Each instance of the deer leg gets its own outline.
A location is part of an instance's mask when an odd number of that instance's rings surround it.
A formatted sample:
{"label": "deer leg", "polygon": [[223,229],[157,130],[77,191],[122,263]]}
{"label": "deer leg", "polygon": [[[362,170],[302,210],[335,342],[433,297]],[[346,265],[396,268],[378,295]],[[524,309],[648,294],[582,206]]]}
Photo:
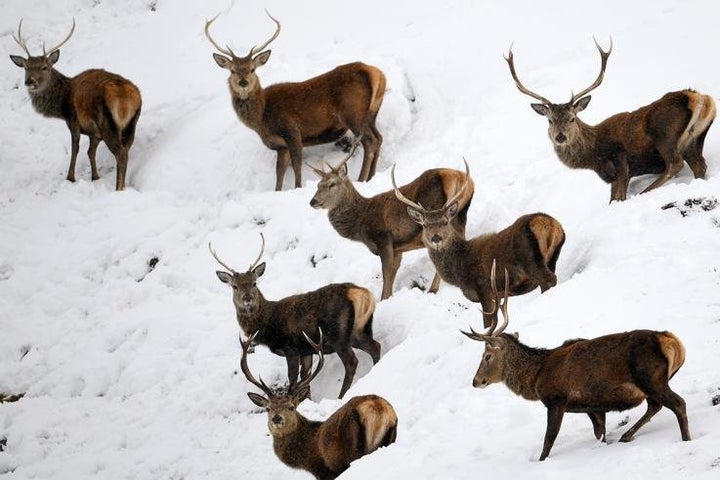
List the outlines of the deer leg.
{"label": "deer leg", "polygon": [[341,360],[345,368],[345,374],[342,386],[338,398],[343,398],[344,395],[350,387],[353,381],[357,366],[358,360],[350,346],[343,349],[336,349],[337,353]]}
{"label": "deer leg", "polygon": [[438,272],[436,271],[428,293],[436,293],[439,291],[440,281],[441,283],[441,278]]}
{"label": "deer leg", "polygon": [[541,461],[545,460],[549,454],[560,429],[565,409],[564,405],[553,404],[548,405],[547,418],[547,426],[542,453],[539,459]]}
{"label": "deer leg", "polygon": [[99,178],[96,161],[96,152],[101,139],[97,137],[91,135],[89,138],[89,142],[88,155],[90,161],[91,169],[92,174],[91,175],[92,180],[98,180]]}
{"label": "deer leg", "polygon": [[678,174],[684,165],[684,158],[678,153],[676,145],[658,149],[666,165],[665,172],[640,193],[645,193],[661,186],[671,178]]}
{"label": "deer leg", "polygon": [[383,280],[383,286],[381,300],[384,300],[392,296],[395,277],[401,262],[402,254],[398,252],[397,254],[390,243],[386,243],[380,252],[380,256]]}
{"label": "deer leg", "polygon": [[286,170],[290,163],[290,151],[286,148],[281,148],[277,150],[276,173],[276,182],[275,191],[281,191]]}
{"label": "deer leg", "polygon": [[365,132],[361,138],[361,142],[363,146],[363,161],[361,171],[358,180],[361,181],[367,181],[371,179],[374,173],[374,167],[377,161],[377,157],[379,148],[379,143],[374,133],[370,130]]}
{"label": "deer leg", "polygon": [[302,174],[302,144],[298,133],[297,139],[294,137],[288,140],[287,144],[288,144],[291,162],[294,174],[294,187],[299,188],[303,185],[301,184]]}
{"label": "deer leg", "polygon": [[121,191],[124,189],[128,160],[128,152],[126,147],[122,147],[116,156],[117,173],[116,180],[116,191]]}
{"label": "deer leg", "polygon": [[293,355],[286,356],[287,368],[289,385],[291,389],[298,381],[298,376],[300,365],[300,357]]}
{"label": "deer leg", "polygon": [[381,346],[380,343],[373,339],[371,327],[366,327],[365,331],[358,338],[357,336],[353,338],[353,347],[364,351],[370,355],[373,361],[373,364],[377,364],[380,359]]}
{"label": "deer leg", "polygon": [[80,131],[79,125],[68,123],[71,135],[71,158],[68,172],[67,176],[67,180],[71,182],[75,182],[75,169],[77,157],[79,151]]}
{"label": "deer leg", "polygon": [[588,412],[588,415],[592,423],[595,437],[599,440],[605,441],[605,436],[606,430],[605,426],[606,416],[605,412]]}
{"label": "deer leg", "polygon": [[615,201],[626,201],[630,178],[628,162],[625,155],[621,155],[618,159],[615,165],[615,177],[611,183],[611,197],[610,202]]}
{"label": "deer leg", "polygon": [[707,164],[702,154],[705,138],[707,131],[706,129],[699,137],[692,142],[686,151],[683,156],[691,169],[695,178],[704,178],[707,170]]}
{"label": "deer leg", "polygon": [[644,415],[627,431],[622,435],[619,441],[622,442],[628,442],[632,441],[635,434],[642,426],[649,422],[654,415],[659,412],[662,407],[660,403],[649,397],[647,399],[647,409]]}

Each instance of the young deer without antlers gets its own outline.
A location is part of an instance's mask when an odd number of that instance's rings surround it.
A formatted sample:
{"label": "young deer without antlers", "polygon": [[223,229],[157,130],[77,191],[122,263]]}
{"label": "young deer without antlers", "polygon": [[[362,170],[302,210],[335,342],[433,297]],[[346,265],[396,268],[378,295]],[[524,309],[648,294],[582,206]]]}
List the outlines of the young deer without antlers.
{"label": "young deer without antlers", "polygon": [[292,164],[296,188],[301,186],[302,152],[303,146],[334,142],[343,138],[348,130],[361,137],[364,151],[364,157],[359,180],[367,181],[375,174],[382,137],[374,124],[384,96],[386,81],[384,74],[378,68],[357,62],[339,66],[328,72],[301,82],[275,84],[263,89],[255,70],[267,62],[272,50],[264,50],[280,33],[280,23],[267,13],[277,26],[274,34],[260,46],[253,47],[245,57],[237,57],[229,47],[222,48],[210,37],[209,28],[216,17],[206,22],[205,36],[220,53],[214,53],[213,57],[219,66],[231,72],[228,82],[234,110],[242,122],[257,133],[267,147],[277,152],[276,176],[276,190],[281,190],[288,165]]}
{"label": "young deer without antlers", "polygon": [[[621,443],[631,441],[636,432],[644,425],[664,406],[673,411],[677,418],[683,440],[690,440],[685,401],[669,388],[668,382],[682,365],[685,358],[685,347],[674,334],[664,331],[637,330],[607,335],[591,339],[575,339],[564,342],[561,346],[551,349],[532,348],[519,342],[517,336],[503,333],[509,322],[507,310],[508,295],[501,296],[495,288],[495,297],[504,318],[503,324],[496,331],[494,323],[485,333],[461,332],[474,340],[485,342],[485,350],[473,382],[473,387],[482,388],[493,383],[503,382],[510,390],[528,400],[540,400],[547,408],[547,426],[540,460],[547,458],[559,431],[564,413],[586,413],[591,420],[596,438],[605,440],[605,426],[606,412],[628,410],[647,400],[647,411],[620,439]],[[496,284],[493,267],[492,284]],[[508,276],[505,271],[505,281],[507,286]]]}
{"label": "young deer without antlers", "polygon": [[96,153],[99,143],[103,141],[115,157],[117,166],[116,191],[124,189],[129,150],[133,143],[136,126],[141,110],[141,97],[138,88],[128,80],[118,75],[99,69],[87,70],[71,78],[65,76],[53,67],[59,58],[59,48],[68,41],[74,32],[75,22],[66,38],[56,46],[39,56],[32,56],[21,33],[22,19],[18,27],[17,37],[12,36],[29,57],[10,55],[11,61],[25,70],[25,81],[34,109],[44,116],[64,119],[71,133],[71,160],[66,180],[75,182],[75,168],[81,134],[89,136],[88,154],[91,166],[92,179],[97,180],[99,176],[96,164]]}
{"label": "young deer without antlers", "polygon": [[576,115],[586,108],[591,98],[587,93],[601,85],[612,46],[606,52],[595,42],[601,56],[601,69],[598,77],[592,85],[571,97],[569,103],[555,104],[523,86],[515,71],[512,49],[505,58],[517,87],[523,93],[542,102],[531,105],[534,111],[548,118],[549,124],[548,132],[558,158],[568,167],[590,169],[596,172],[604,182],[611,184],[611,200],[625,200],[630,179],[640,175],[658,173],[663,174],[644,189],[642,194],[662,185],[678,173],[686,161],[696,178],[704,178],[707,166],[702,154],[705,137],[715,117],[716,107],[712,97],[688,89],[668,93],[652,103],[632,112],[617,113],[593,127],[583,122]]}
{"label": "young deer without antlers", "polygon": [[295,385],[301,366],[300,378],[307,377],[313,353],[303,338],[302,332],[322,329],[327,335],[326,353],[336,352],[345,367],[345,374],[339,397],[340,399],[351,386],[358,362],[353,347],[363,350],[371,356],[374,364],[379,361],[381,346],[373,337],[372,326],[375,303],[372,293],[368,290],[351,283],[330,284],[313,291],[287,297],[277,301],[266,300],[256,285],[257,280],[265,271],[265,262],[258,264],[264,251],[264,237],[261,233],[262,245],[259,255],[245,273],[237,272],[221,260],[209,244],[210,252],[217,261],[229,271],[216,271],[218,279],[232,287],[234,304],[238,323],[243,333],[258,332],[256,342],[267,346],[274,354],[286,357],[290,386]]}
{"label": "young deer without antlers", "polygon": [[[520,295],[530,292],[539,286],[543,292],[557,284],[555,272],[556,263],[565,239],[565,234],[559,222],[547,214],[538,213],[521,216],[511,225],[500,232],[487,234],[467,240],[452,224],[458,213],[457,201],[449,201],[439,209],[428,210],[419,203],[408,199],[395,184],[394,169],[391,173],[395,196],[407,206],[406,211],[410,218],[422,227],[422,240],[435,267],[442,280],[461,289],[465,297],[474,302],[480,302],[485,310],[493,300],[490,271],[495,258],[500,266],[510,271],[509,295]],[[496,312],[484,312],[484,322],[486,327],[496,319]]]}
{"label": "young deer without antlers", "polygon": [[311,421],[297,411],[297,407],[308,395],[310,383],[321,370],[324,362],[322,342],[323,338],[320,330],[318,345],[303,332],[307,341],[319,356],[318,364],[310,375],[290,388],[286,394],[274,393],[262,380],[257,381],[247,366],[247,354],[257,332],[242,344],[241,369],[248,380],[263,391],[266,397],[248,391],[248,396],[256,405],[268,411],[268,428],[273,438],[274,452],[282,462],[293,468],[307,470],[319,480],[333,480],[349,467],[352,461],[369,454],[381,447],[388,446],[396,440],[398,419],[392,406],[383,398],[376,395],[355,396],[324,421]]}
{"label": "young deer without antlers", "polygon": [[[360,195],[347,175],[346,164],[353,151],[336,167],[329,166],[330,172],[311,167],[321,178],[310,204],[315,209],[328,209],[328,217],[335,230],[343,237],[362,242],[374,254],[380,256],[383,279],[382,300],[392,296],[394,280],[401,262],[403,252],[422,248],[421,228],[407,217],[403,205],[394,199],[392,190],[367,198]],[[474,191],[474,184],[468,172],[464,173],[456,170],[441,168],[424,171],[417,179],[399,188],[404,195],[421,204],[436,207],[452,202],[458,205],[459,213],[450,223],[459,236],[464,237],[467,214]],[[440,276],[436,273],[429,292],[435,292],[439,289]]]}

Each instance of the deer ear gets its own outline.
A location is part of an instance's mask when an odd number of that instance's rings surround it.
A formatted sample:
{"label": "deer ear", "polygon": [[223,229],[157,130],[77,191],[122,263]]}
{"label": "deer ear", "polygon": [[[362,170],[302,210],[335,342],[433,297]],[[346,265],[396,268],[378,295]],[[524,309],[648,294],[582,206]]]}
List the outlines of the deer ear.
{"label": "deer ear", "polygon": [[61,51],[57,50],[53,52],[47,57],[47,58],[51,66],[55,64],[58,60],[59,58],[60,52]]}
{"label": "deer ear", "polygon": [[591,99],[591,95],[586,95],[588,96],[583,97],[576,102],[573,106],[574,109],[576,113],[582,111],[586,108],[589,103]]}
{"label": "deer ear", "polygon": [[453,202],[450,206],[447,207],[446,212],[446,216],[449,220],[453,218],[457,215],[458,211],[458,204],[457,202]]}
{"label": "deer ear", "polygon": [[25,68],[27,61],[28,60],[23,57],[14,55],[10,55],[10,58],[13,63],[19,67],[24,68]]}
{"label": "deer ear", "polygon": [[309,398],[310,392],[310,385],[302,385],[294,391],[292,395],[292,401],[295,406],[298,406],[304,399]]}
{"label": "deer ear", "polygon": [[247,394],[251,401],[256,405],[262,408],[267,408],[269,401],[268,399],[260,395],[253,392],[248,392]]}
{"label": "deer ear", "polygon": [[266,266],[266,262],[262,262],[262,263],[255,267],[252,271],[253,275],[254,273],[255,278],[259,278],[260,277],[264,274]]}
{"label": "deer ear", "polygon": [[255,67],[259,67],[265,64],[268,60],[270,56],[271,52],[271,50],[267,50],[267,51],[262,52],[254,57],[253,59],[253,63]]}
{"label": "deer ear", "polygon": [[230,273],[222,271],[216,271],[216,275],[217,275],[221,282],[228,284],[230,283],[233,277]]}
{"label": "deer ear", "polygon": [[348,173],[348,170],[347,163],[343,163],[338,170],[338,174],[342,177],[346,177]]}
{"label": "deer ear", "polygon": [[420,211],[412,207],[408,206],[407,211],[412,220],[421,225],[423,225],[425,220],[423,215]]}
{"label": "deer ear", "polygon": [[549,109],[545,104],[539,103],[533,103],[532,102],[531,107],[534,111],[540,115],[545,116],[547,117],[549,113]]}
{"label": "deer ear", "polygon": [[224,56],[217,53],[213,53],[213,57],[217,64],[222,68],[230,70],[232,64],[232,60],[229,58]]}

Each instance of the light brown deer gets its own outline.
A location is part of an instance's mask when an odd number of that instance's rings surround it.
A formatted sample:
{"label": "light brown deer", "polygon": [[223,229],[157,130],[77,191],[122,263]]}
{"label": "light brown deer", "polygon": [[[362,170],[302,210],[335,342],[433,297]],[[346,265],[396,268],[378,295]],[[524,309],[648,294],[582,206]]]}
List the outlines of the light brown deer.
{"label": "light brown deer", "polygon": [[535,213],[522,216],[509,226],[499,232],[486,234],[466,240],[452,224],[458,213],[457,201],[450,201],[438,209],[430,210],[409,199],[396,186],[393,167],[391,174],[395,194],[400,201],[407,205],[406,211],[410,218],[422,227],[422,240],[442,280],[461,289],[465,297],[474,302],[478,302],[489,312],[484,312],[484,322],[486,327],[496,320],[496,312],[487,309],[493,300],[490,276],[492,262],[496,259],[500,266],[510,272],[509,295],[520,295],[530,292],[539,286],[543,292],[557,284],[557,278],[555,274],[556,263],[565,240],[565,234],[560,222],[545,213]]}
{"label": "light brown deer", "polygon": [[[327,209],[330,223],[341,236],[364,243],[372,253],[380,257],[383,279],[382,300],[392,296],[394,282],[404,252],[424,247],[421,238],[422,228],[408,218],[404,206],[393,198],[393,191],[388,191],[369,198],[360,195],[347,175],[346,164],[354,150],[336,167],[329,166],[329,173],[311,166],[321,178],[310,204],[315,209]],[[450,224],[458,235],[464,237],[467,214],[474,191],[474,186],[466,162],[466,173],[457,170],[442,168],[427,170],[409,184],[399,187],[404,195],[423,205],[437,209],[449,202],[458,204],[459,211]],[[429,291],[435,293],[439,289],[440,277],[436,272]]]}
{"label": "light brown deer", "polygon": [[[495,322],[485,333],[461,332],[472,339],[485,342],[485,350],[473,382],[473,387],[482,388],[494,383],[503,382],[510,390],[528,400],[540,400],[547,408],[547,428],[540,460],[547,458],[559,431],[564,413],[586,413],[590,418],[596,438],[605,440],[605,429],[606,412],[628,410],[647,400],[647,411],[634,425],[621,436],[620,442],[630,442],[638,430],[644,425],[664,406],[677,416],[682,440],[690,440],[685,401],[669,387],[668,383],[685,361],[685,349],[680,340],[671,332],[663,331],[637,330],[607,335],[591,339],[575,339],[564,342],[561,346],[550,349],[533,348],[520,343],[517,336],[503,333],[509,322],[507,289],[508,275],[506,270],[505,275],[506,294],[500,295],[495,287],[495,308],[500,308],[504,321],[497,330]],[[495,285],[495,264],[491,284]]]}
{"label": "light brown deer", "polygon": [[241,359],[241,369],[248,380],[263,391],[264,396],[248,391],[249,399],[268,412],[268,428],[273,438],[274,452],[282,462],[293,468],[307,470],[319,480],[333,480],[348,468],[353,461],[391,444],[396,440],[398,419],[393,407],[383,398],[375,395],[354,396],[324,421],[311,421],[297,411],[297,407],[308,395],[310,384],[320,371],[324,364],[322,331],[320,331],[318,344],[314,343],[303,331],[307,341],[319,356],[318,364],[309,376],[289,388],[287,393],[275,393],[261,380],[256,380],[247,364],[248,349],[255,339],[257,331],[246,341],[242,342],[243,352]]}
{"label": "light brown deer", "polygon": [[75,182],[75,168],[81,134],[89,137],[88,155],[90,160],[92,181],[99,178],[96,162],[96,152],[100,142],[104,142],[115,157],[117,166],[116,190],[124,190],[129,151],[134,141],[136,126],[141,110],[141,97],[138,88],[130,81],[116,74],[99,69],[86,70],[74,77],[67,77],[54,68],[60,54],[59,50],[70,38],[74,32],[75,20],[66,38],[56,46],[38,56],[32,56],[21,33],[22,19],[18,27],[17,37],[13,36],[17,44],[24,50],[28,57],[10,55],[11,61],[25,70],[25,81],[34,109],[44,116],[64,119],[71,133],[71,157],[67,180]]}
{"label": "light brown deer", "polygon": [[238,57],[229,47],[221,48],[210,35],[209,28],[216,17],[206,22],[205,35],[219,53],[214,53],[213,57],[219,66],[230,71],[228,82],[234,110],[241,121],[257,133],[267,147],[277,152],[276,173],[276,190],[281,190],[288,165],[292,164],[296,188],[301,187],[302,147],[333,142],[343,139],[348,129],[357,137],[362,137],[364,156],[359,180],[367,181],[374,175],[383,138],[374,124],[384,96],[386,81],[384,74],[378,68],[358,62],[339,66],[328,72],[301,82],[275,84],[263,89],[255,70],[268,61],[272,50],[264,50],[280,33],[280,23],[266,12],[276,25],[276,32],[260,46],[253,47],[245,57]]}
{"label": "light brown deer", "polygon": [[662,174],[641,192],[644,193],[657,188],[679,173],[686,161],[696,178],[704,178],[707,166],[702,153],[705,137],[716,115],[716,108],[713,98],[689,89],[668,93],[652,103],[634,111],[615,114],[595,126],[589,125],[578,118],[577,114],[586,108],[591,98],[588,93],[601,85],[612,46],[606,52],[595,42],[601,57],[601,68],[597,79],[588,87],[573,95],[568,103],[556,104],[524,87],[516,74],[512,49],[505,58],[517,87],[523,93],[540,101],[531,105],[534,111],[548,118],[549,124],[548,132],[558,158],[568,167],[590,169],[596,172],[604,182],[611,184],[611,200],[626,200],[630,178],[642,175],[657,173]]}
{"label": "light brown deer", "polygon": [[264,237],[261,233],[262,246],[258,256],[245,273],[237,272],[220,259],[209,244],[211,254],[227,271],[216,271],[218,278],[233,288],[233,301],[239,326],[245,334],[258,331],[256,342],[267,346],[273,353],[286,358],[290,383],[294,385],[297,380],[300,367],[300,378],[305,378],[309,372],[312,352],[302,335],[304,331],[315,331],[321,327],[327,334],[326,353],[336,352],[345,368],[345,374],[339,395],[340,399],[351,386],[358,363],[353,347],[363,350],[370,355],[374,364],[380,360],[381,345],[373,337],[372,327],[375,301],[371,291],[351,283],[334,283],[312,291],[286,297],[276,301],[266,299],[255,284],[265,271],[265,262],[259,263],[264,251]]}

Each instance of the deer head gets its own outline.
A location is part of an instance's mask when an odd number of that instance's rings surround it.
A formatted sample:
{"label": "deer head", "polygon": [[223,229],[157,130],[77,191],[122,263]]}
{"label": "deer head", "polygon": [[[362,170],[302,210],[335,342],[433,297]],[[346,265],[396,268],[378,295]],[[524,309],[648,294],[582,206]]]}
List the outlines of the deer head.
{"label": "deer head", "polygon": [[493,260],[491,271],[491,286],[494,296],[494,309],[490,313],[482,311],[486,314],[495,313],[499,308],[503,317],[503,323],[498,329],[496,319],[485,333],[479,333],[470,328],[470,332],[460,331],[473,340],[485,342],[485,350],[480,364],[473,380],[473,386],[477,388],[483,388],[493,383],[497,383],[503,381],[503,371],[505,366],[503,345],[505,340],[501,335],[508,326],[509,318],[507,308],[509,292],[509,275],[505,268],[505,284],[503,296],[498,292],[496,281],[496,261]]}
{"label": "deer head", "polygon": [[511,46],[507,57],[504,57],[508,64],[512,76],[518,89],[523,93],[542,102],[530,104],[535,112],[546,117],[549,123],[548,134],[555,147],[574,143],[578,137],[580,129],[577,120],[577,114],[586,108],[591,98],[588,93],[598,87],[603,80],[608,58],[612,51],[612,39],[608,50],[604,51],[594,38],[594,42],[601,56],[601,68],[597,79],[587,88],[576,94],[572,94],[570,102],[559,104],[554,104],[544,97],[529,90],[520,81],[515,70],[513,54]]}
{"label": "deer head", "polygon": [[321,179],[317,186],[317,190],[310,202],[312,208],[333,210],[353,189],[352,183],[347,174],[347,163],[354,153],[361,141],[361,137],[358,137],[353,144],[348,154],[338,165],[334,167],[328,163],[325,164],[331,169],[327,173],[323,169],[307,164]]}
{"label": "deer head", "polygon": [[411,219],[423,227],[423,242],[427,248],[438,250],[445,248],[449,242],[456,238],[460,235],[452,221],[458,212],[458,200],[467,186],[470,178],[469,167],[468,162],[464,159],[466,171],[465,179],[462,185],[454,195],[446,201],[444,205],[440,209],[432,210],[425,209],[421,204],[413,202],[403,195],[397,186],[394,174],[394,164],[391,171],[391,178],[395,194],[397,198],[408,206],[407,211]]}
{"label": "deer head", "polygon": [[268,428],[273,437],[282,437],[291,433],[297,428],[301,416],[296,410],[297,406],[308,396],[311,381],[317,376],[324,364],[323,347],[323,337],[322,330],[318,328],[319,338],[317,343],[313,342],[305,332],[302,333],[319,357],[318,363],[313,372],[301,381],[291,386],[286,393],[272,391],[262,380],[257,381],[250,371],[247,362],[248,350],[252,344],[258,332],[256,332],[245,341],[241,341],[243,351],[241,359],[241,369],[248,381],[262,390],[265,396],[252,392],[247,393],[253,403],[267,411],[268,415]]}
{"label": "deer head", "polygon": [[212,44],[220,53],[214,53],[213,57],[219,66],[230,71],[229,85],[232,91],[242,99],[247,99],[251,93],[261,88],[255,70],[267,62],[271,54],[271,50],[262,51],[279,35],[281,28],[280,23],[266,11],[266,14],[276,23],[276,30],[272,36],[265,42],[261,45],[252,47],[247,55],[243,57],[238,57],[228,46],[221,48],[211,36],[209,30],[210,26],[217,18],[219,14],[210,20],[206,20],[205,31],[205,35]]}
{"label": "deer head", "polygon": [[15,41],[24,51],[27,55],[27,58],[15,55],[10,55],[10,58],[17,66],[25,69],[25,85],[31,93],[39,93],[43,91],[50,85],[52,76],[51,72],[55,63],[59,60],[59,51],[60,47],[66,43],[74,33],[75,25],[75,20],[73,19],[72,27],[68,35],[59,44],[47,51],[43,43],[43,54],[38,56],[34,56],[30,53],[25,40],[22,36],[21,30],[22,26],[22,18],[18,27],[17,37],[13,35]]}
{"label": "deer head", "polygon": [[263,234],[261,232],[262,245],[259,253],[256,259],[250,266],[246,272],[242,273],[236,271],[230,267],[219,258],[209,242],[209,248],[212,255],[220,265],[229,271],[215,271],[218,277],[222,282],[231,286],[233,290],[233,301],[238,312],[248,315],[256,312],[259,308],[262,295],[256,285],[257,279],[263,275],[266,266],[265,262],[258,264],[263,254],[265,242]]}

